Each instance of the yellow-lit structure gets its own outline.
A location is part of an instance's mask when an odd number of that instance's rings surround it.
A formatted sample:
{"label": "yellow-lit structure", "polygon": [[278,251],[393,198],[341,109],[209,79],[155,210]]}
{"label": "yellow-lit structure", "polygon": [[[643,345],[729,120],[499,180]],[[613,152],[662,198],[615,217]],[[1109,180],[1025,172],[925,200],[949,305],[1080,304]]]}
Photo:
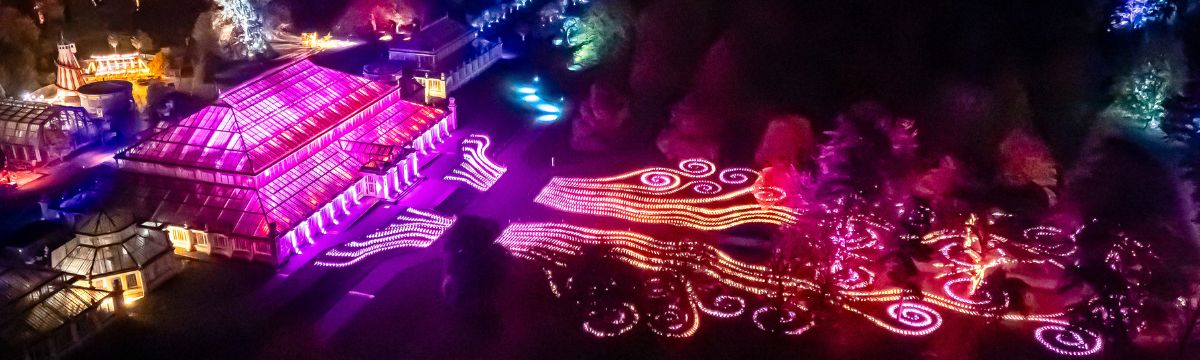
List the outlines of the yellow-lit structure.
{"label": "yellow-lit structure", "polygon": [[317,50],[322,50],[335,49],[350,46],[354,44],[354,42],[345,40],[335,39],[329,34],[323,37],[319,36],[319,34],[315,32],[307,32],[301,34],[300,44],[304,47]]}
{"label": "yellow-lit structure", "polygon": [[157,78],[159,76],[152,72],[142,54],[134,53],[124,54],[96,55],[85,61],[86,65],[84,72],[86,82],[91,82],[107,80],[124,80],[132,82]]}
{"label": "yellow-lit structure", "polygon": [[76,237],[51,252],[51,264],[60,271],[83,276],[76,284],[111,291],[116,289],[119,283],[126,303],[135,301],[145,296],[147,292],[174,276],[183,267],[171,250],[171,245],[164,230],[155,223],[138,223],[129,215],[104,211],[83,216],[75,222]]}
{"label": "yellow-lit structure", "polygon": [[434,99],[443,99],[447,98],[446,80],[444,75],[436,77],[428,75],[415,77],[413,78],[424,87],[424,99],[426,103],[430,103]]}

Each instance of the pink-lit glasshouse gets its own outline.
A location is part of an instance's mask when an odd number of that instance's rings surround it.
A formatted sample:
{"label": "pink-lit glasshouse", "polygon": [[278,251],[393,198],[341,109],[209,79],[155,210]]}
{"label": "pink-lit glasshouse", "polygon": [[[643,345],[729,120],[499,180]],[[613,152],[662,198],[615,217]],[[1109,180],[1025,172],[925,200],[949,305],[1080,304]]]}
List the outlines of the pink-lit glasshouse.
{"label": "pink-lit glasshouse", "polygon": [[416,181],[421,163],[429,161],[432,148],[448,137],[456,122],[453,101],[448,111],[403,101],[400,87],[324,68],[304,58],[267,72],[223,93],[213,104],[116,155],[123,176],[131,178],[129,200],[151,220],[167,225],[172,242],[177,248],[279,264],[365,203],[395,199],[404,189]]}

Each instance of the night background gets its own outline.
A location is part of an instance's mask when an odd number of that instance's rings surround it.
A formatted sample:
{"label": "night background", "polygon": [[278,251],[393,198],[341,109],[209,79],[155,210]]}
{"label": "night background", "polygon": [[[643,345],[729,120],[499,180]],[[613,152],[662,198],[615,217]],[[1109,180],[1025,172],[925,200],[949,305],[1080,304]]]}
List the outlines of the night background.
{"label": "night background", "polygon": [[1191,0],[923,1],[483,0],[0,0],[0,358],[372,359],[403,358],[1200,359],[1200,84],[1200,2]]}

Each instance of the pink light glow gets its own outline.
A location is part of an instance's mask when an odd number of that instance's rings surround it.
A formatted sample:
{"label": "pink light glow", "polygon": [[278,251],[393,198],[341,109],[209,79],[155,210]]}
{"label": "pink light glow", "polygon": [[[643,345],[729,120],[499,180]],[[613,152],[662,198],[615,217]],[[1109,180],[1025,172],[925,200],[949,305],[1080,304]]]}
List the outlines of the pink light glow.
{"label": "pink light glow", "polygon": [[[122,152],[117,156],[120,167],[134,171],[231,187],[237,190],[210,190],[219,194],[241,191],[252,192],[242,201],[211,201],[205,203],[248,214],[234,217],[219,211],[204,211],[194,221],[223,225],[233,220],[231,234],[262,238],[267,235],[267,223],[276,223],[284,233],[291,234],[306,223],[308,227],[287,240],[298,244],[302,235],[310,242],[325,229],[327,221],[338,224],[336,213],[349,214],[351,205],[360,204],[364,196],[354,187],[363,177],[358,171],[370,158],[347,144],[359,144],[359,148],[386,149],[405,146],[421,136],[448,131],[433,128],[448,116],[446,111],[403,101],[399,88],[318,66],[305,58],[267,72],[222,94],[215,103]],[[329,214],[321,215],[321,209],[331,204]]]}
{"label": "pink light glow", "polygon": [[409,208],[395,219],[393,223],[366,236],[366,240],[349,242],[323,253],[321,258],[313,263],[322,267],[345,267],[353,265],[376,254],[400,248],[424,248],[429,246],[444,234],[447,229],[453,224],[455,218],[444,216],[421,210]]}
{"label": "pink light glow", "polygon": [[[765,266],[738,261],[709,244],[687,241],[663,241],[633,232],[602,230],[555,223],[513,223],[495,241],[515,257],[536,262],[543,267],[553,292],[562,291],[555,283],[555,274],[566,268],[572,258],[582,257],[586,247],[601,246],[611,253],[616,260],[651,273],[690,274],[680,277],[682,291],[676,301],[669,303],[660,313],[649,315],[651,331],[662,336],[691,336],[699,326],[699,313],[721,318],[742,316],[746,305],[745,298],[694,288],[692,283],[715,282],[718,286],[754,296],[769,304],[775,304],[775,296],[783,296],[784,310],[761,306],[750,317],[760,329],[779,330],[786,334],[800,334],[815,326],[799,298],[801,294],[823,291],[817,283],[796,273],[779,272]],[[837,290],[837,304],[848,312],[857,314],[883,329],[904,336],[923,336],[937,331],[943,322],[939,309],[974,317],[995,317],[994,307],[975,300],[962,299],[949,289],[968,280],[959,278],[946,285],[949,297],[922,291],[920,302],[909,300],[913,295],[909,290],[894,288],[866,291],[850,289]],[[632,313],[652,311],[629,302],[627,307],[611,308],[589,313],[610,315],[586,318],[585,330],[599,337],[617,336],[629,330]],[[1062,313],[1025,315],[1007,314],[998,317],[1003,320],[1064,325]],[[642,285],[649,297],[661,298],[673,292],[659,280]],[[1058,338],[1058,350],[1070,349],[1074,336]],[[872,314],[875,304],[888,304],[882,314]],[[597,330],[598,324],[612,324],[601,330]],[[1039,342],[1045,336],[1038,334]]]}
{"label": "pink light glow", "polygon": [[1045,325],[1035,330],[1035,338],[1047,349],[1060,355],[1075,356],[1085,356],[1094,354],[1103,349],[1103,343],[1098,335],[1089,331],[1084,331],[1061,325]]}
{"label": "pink light glow", "polygon": [[[752,200],[756,194],[765,194],[776,201],[787,195],[782,190],[750,186],[750,178],[760,176],[754,170],[739,168],[723,170],[718,174],[714,164],[705,160],[693,159],[680,162],[678,170],[666,168],[649,168],[609,177],[591,179],[579,178],[553,178],[534,201],[562,211],[617,218],[644,223],[668,224],[703,230],[720,230],[748,223],[763,223],[777,225],[795,222],[799,213],[789,207],[758,204]],[[706,179],[714,174],[718,175],[715,181]],[[738,188],[734,185],[745,185]]]}
{"label": "pink light glow", "polygon": [[444,180],[456,181],[465,183],[480,191],[486,191],[498,181],[501,176],[508,170],[504,167],[496,164],[487,156],[486,152],[490,145],[490,139],[487,135],[472,134],[462,141],[462,149],[464,162],[458,167],[453,170],[452,174],[446,176]]}

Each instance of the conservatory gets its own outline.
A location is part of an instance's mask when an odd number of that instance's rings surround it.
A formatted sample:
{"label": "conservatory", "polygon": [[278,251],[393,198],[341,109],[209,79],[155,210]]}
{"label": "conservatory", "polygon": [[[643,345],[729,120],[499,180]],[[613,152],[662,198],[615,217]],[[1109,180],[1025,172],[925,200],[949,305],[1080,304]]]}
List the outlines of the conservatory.
{"label": "conservatory", "polygon": [[50,270],[0,265],[0,354],[5,354],[4,358],[38,359],[57,358],[76,348],[82,342],[97,333],[117,318],[118,313],[111,292],[72,285],[78,276]]}
{"label": "conservatory", "polygon": [[195,251],[278,264],[349,214],[348,209],[365,201],[392,200],[418,179],[420,165],[432,158],[434,147],[449,137],[456,124],[453,105],[448,111],[404,101],[399,85],[374,81],[319,66],[307,59],[300,59],[266,72],[222,94],[213,104],[116,155],[118,167],[132,175],[129,190],[136,209],[150,212],[147,218],[167,225],[170,241],[181,251]]}
{"label": "conservatory", "polygon": [[101,131],[82,108],[10,99],[0,99],[0,148],[10,161],[15,160],[34,166],[39,166],[54,161],[60,161],[74,151],[99,140]]}
{"label": "conservatory", "polygon": [[51,252],[51,264],[58,270],[82,276],[81,285],[88,284],[97,289],[114,291],[119,281],[126,302],[132,302],[142,298],[148,292],[176,274],[183,266],[174,256],[163,229],[136,223],[131,215],[103,211],[85,216],[75,223],[76,237]]}

